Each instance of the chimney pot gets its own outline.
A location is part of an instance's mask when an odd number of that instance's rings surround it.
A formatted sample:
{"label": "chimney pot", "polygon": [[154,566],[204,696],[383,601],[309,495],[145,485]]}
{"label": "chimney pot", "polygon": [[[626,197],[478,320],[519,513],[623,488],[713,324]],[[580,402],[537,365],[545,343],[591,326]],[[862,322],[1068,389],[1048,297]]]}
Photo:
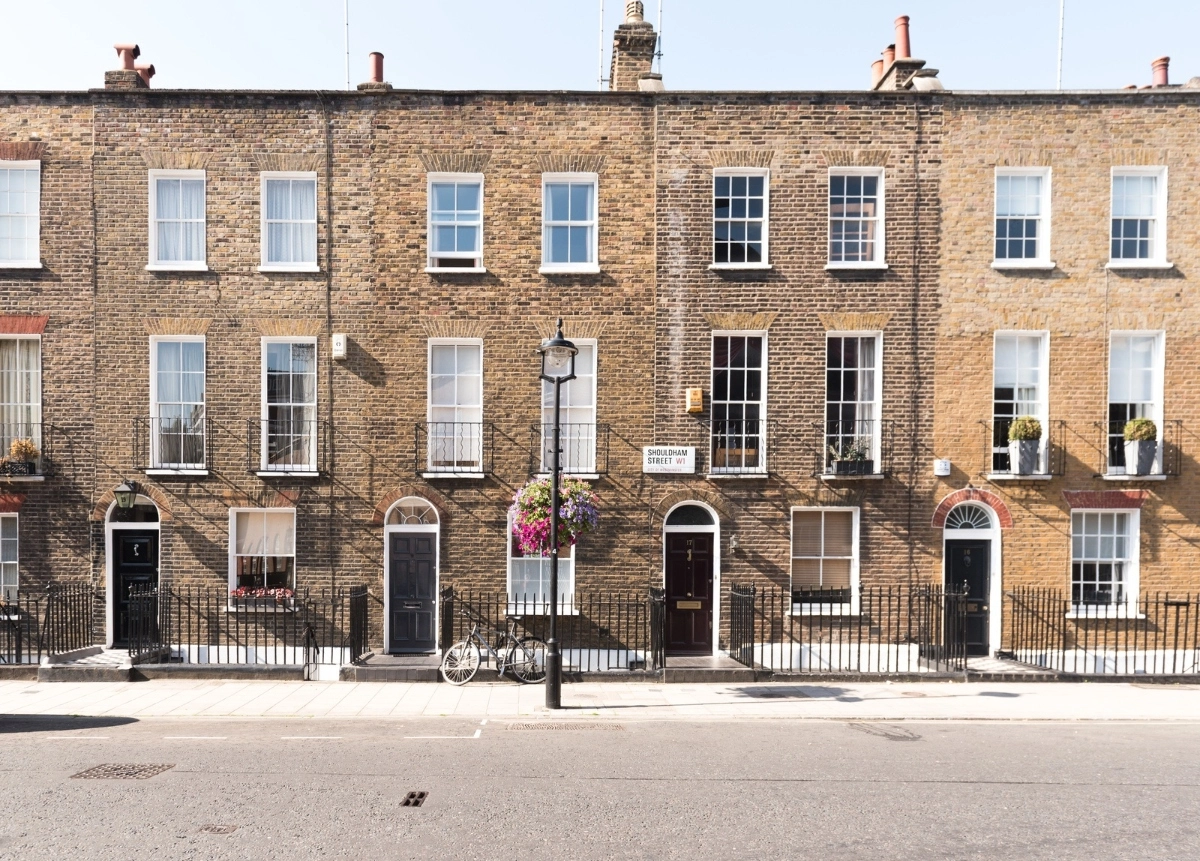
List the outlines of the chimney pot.
{"label": "chimney pot", "polygon": [[150,80],[156,73],[155,67],[149,63],[138,63],[134,65],[137,73],[147,87],[150,85]]}
{"label": "chimney pot", "polygon": [[125,70],[134,70],[135,66],[134,62],[140,55],[140,49],[138,45],[133,43],[117,43],[114,47],[121,61],[121,68]]}
{"label": "chimney pot", "polygon": [[369,79],[371,83],[384,83],[384,73],[383,69],[384,55],[379,52],[372,52],[369,56]]}
{"label": "chimney pot", "polygon": [[885,70],[893,64],[896,58],[896,45],[888,45],[882,53],[883,62]]}
{"label": "chimney pot", "polygon": [[895,21],[895,57],[901,59],[907,59],[911,57],[909,30],[909,16],[905,15],[898,17]]}
{"label": "chimney pot", "polygon": [[644,6],[642,0],[628,0],[625,7],[625,23],[640,23],[644,22]]}
{"label": "chimney pot", "polygon": [[1154,60],[1151,64],[1153,75],[1153,87],[1165,87],[1169,85],[1169,65],[1170,59],[1167,55]]}
{"label": "chimney pot", "polygon": [[871,88],[874,89],[879,83],[882,80],[884,68],[884,59],[880,59],[873,62],[871,68],[871,73],[872,77],[871,82]]}

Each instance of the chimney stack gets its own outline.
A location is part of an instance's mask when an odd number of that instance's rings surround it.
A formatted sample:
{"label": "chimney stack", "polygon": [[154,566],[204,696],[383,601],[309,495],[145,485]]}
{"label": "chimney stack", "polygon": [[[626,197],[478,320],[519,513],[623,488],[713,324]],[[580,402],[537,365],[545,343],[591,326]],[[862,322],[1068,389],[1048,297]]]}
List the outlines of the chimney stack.
{"label": "chimney stack", "polygon": [[[616,91],[661,90],[661,81],[650,78],[657,42],[657,36],[652,25],[644,20],[644,6],[641,0],[628,0],[625,9],[625,21],[615,31],[608,89]],[[644,78],[649,85],[641,84]]]}
{"label": "chimney stack", "polygon": [[905,15],[897,18],[894,23],[895,27],[895,59],[909,59],[911,55],[909,31],[909,16]]}
{"label": "chimney stack", "polygon": [[134,63],[141,54],[140,47],[133,43],[120,43],[113,45],[120,59],[120,68],[105,72],[105,88],[128,90],[147,88],[149,84],[149,79],[154,73],[153,65],[145,63]]}
{"label": "chimney stack", "polygon": [[896,46],[893,44],[888,46],[881,52],[882,56],[883,69],[886,71],[893,65],[896,58]]}
{"label": "chimney stack", "polygon": [[1154,60],[1151,64],[1153,74],[1152,87],[1165,87],[1169,86],[1169,65],[1170,59],[1167,55]]}
{"label": "chimney stack", "polygon": [[874,89],[878,84],[882,78],[884,69],[884,59],[878,59],[873,62],[871,68],[871,89]]}
{"label": "chimney stack", "polygon": [[357,90],[362,91],[387,91],[392,89],[391,85],[385,82],[383,65],[385,56],[380,52],[370,52],[369,57],[369,80],[358,85]]}

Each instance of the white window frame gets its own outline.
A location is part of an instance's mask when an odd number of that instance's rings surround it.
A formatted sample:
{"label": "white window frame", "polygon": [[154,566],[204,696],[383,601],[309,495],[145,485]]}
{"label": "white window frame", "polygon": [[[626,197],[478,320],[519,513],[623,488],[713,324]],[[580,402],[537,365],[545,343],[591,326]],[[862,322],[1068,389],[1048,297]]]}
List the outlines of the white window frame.
{"label": "white window frame", "polygon": [[[999,269],[1053,269],[1056,265],[1050,258],[1051,229],[1052,171],[1050,167],[996,167],[993,181],[992,268]],[[998,239],[996,232],[997,221],[1002,217],[998,213],[998,180],[1002,177],[1039,177],[1042,181],[1040,197],[1040,215],[1036,217],[1038,223],[1037,254],[1034,258],[1000,258],[995,255],[996,243]],[[1027,216],[1002,216],[1006,218],[1022,218],[1026,220],[1034,220]]]}
{"label": "white window frame", "polygon": [[828,424],[827,412],[829,403],[828,380],[828,345],[830,338],[873,338],[875,342],[875,392],[873,402],[875,416],[874,421],[875,425],[871,435],[871,458],[875,463],[875,475],[882,475],[882,466],[883,376],[883,357],[884,343],[883,332],[878,330],[864,330],[860,331],[827,331],[826,336],[824,396],[822,403],[822,421],[825,431],[822,436],[823,451],[827,452]]}
{"label": "white window frame", "polygon": [[[513,545],[516,540],[512,532],[513,522],[511,512],[506,519],[506,534],[507,538],[506,551],[506,592],[508,596],[509,612],[545,615],[549,613],[551,603],[536,596],[532,598],[514,594],[512,590],[514,560],[536,558],[531,556],[517,557],[513,556]],[[561,599],[558,615],[578,615],[578,608],[575,599],[576,592],[575,549],[577,545],[570,545],[560,549],[558,573]],[[548,589],[549,567],[550,556],[541,557]],[[563,589],[564,565],[569,568],[570,590]]]}
{"label": "white window frame", "polygon": [[[205,170],[174,170],[152,169],[148,171],[149,225],[148,250],[149,261],[146,269],[150,271],[207,271],[207,182]],[[204,228],[203,255],[200,261],[162,261],[158,259],[157,238],[157,181],[160,179],[202,180],[204,188]]]}
{"label": "white window frame", "polygon": [[[28,424],[34,426],[30,437],[41,452],[45,437],[42,415],[43,403],[43,356],[41,335],[16,334],[0,336],[0,341],[36,341],[38,354],[36,401],[28,405],[34,417]],[[15,436],[7,432],[5,423],[0,421],[0,455],[6,455]],[[38,460],[38,476],[42,474],[43,453]],[[0,420],[3,418],[3,410],[0,410]],[[8,480],[12,481],[13,477],[9,475]],[[19,403],[12,406],[22,407]],[[22,421],[16,424],[26,424]]]}
{"label": "white window frame", "polygon": [[[480,338],[430,338],[427,342],[426,374],[426,455],[423,477],[445,477],[484,478],[485,456],[484,446],[485,402],[484,392],[485,378],[485,363],[484,340]],[[432,417],[435,406],[432,401],[433,387],[433,350],[434,346],[477,346],[479,350],[480,383],[479,428],[480,437],[477,441],[479,461],[477,470],[468,471],[440,470],[433,467],[433,437],[429,427],[437,422]],[[456,417],[459,405],[455,405]]]}
{"label": "white window frame", "polygon": [[[1168,170],[1166,166],[1135,167],[1131,166],[1113,166],[1110,173],[1110,211],[1106,234],[1110,258],[1107,264],[1107,268],[1151,269],[1156,268],[1171,268],[1175,265],[1167,260],[1167,218]],[[1111,257],[1114,180],[1119,176],[1158,176],[1158,187],[1155,201],[1154,226],[1151,255],[1147,258],[1115,258]]]}
{"label": "white window frame", "polygon": [[[1114,330],[1109,333],[1108,344],[1105,409],[1106,408],[1105,424],[1108,425],[1108,411],[1112,402],[1111,398],[1113,341],[1117,337],[1151,337],[1155,339],[1153,373],[1154,371],[1152,414],[1146,417],[1154,420],[1157,431],[1157,451],[1155,469],[1150,476],[1130,476],[1141,480],[1162,476],[1164,469],[1164,450],[1163,446],[1164,434],[1165,360],[1165,330]],[[1113,473],[1109,467],[1108,475],[1123,475],[1126,473]],[[1108,466],[1107,448],[1104,459]]]}
{"label": "white window frame", "polygon": [[[20,521],[18,512],[0,514],[0,522],[11,518],[15,524],[16,538],[10,540],[16,546],[15,559],[12,563],[0,563],[1,564],[12,564],[16,566],[16,577],[14,583],[8,584],[3,583],[2,568],[0,568],[0,601],[12,602],[16,600],[19,592],[20,584]],[[0,552],[4,545],[5,539],[0,538]]]}
{"label": "white window frame", "polygon": [[[860,614],[861,507],[856,506],[790,506],[789,513],[789,605],[791,615],[811,616],[856,616]],[[850,568],[850,602],[830,603],[793,604],[792,597],[794,591],[793,572],[795,553],[794,516],[796,512],[852,512],[852,552]],[[822,532],[822,541],[824,544],[824,532]],[[824,527],[824,519],[822,519],[822,531]]]}
{"label": "white window frame", "polygon": [[[318,189],[318,177],[316,171],[262,171],[260,175],[260,261],[259,272],[320,272],[319,253],[319,234],[317,228],[319,222]],[[290,219],[276,223],[310,223],[314,226],[314,259],[313,263],[301,262],[271,262],[269,258],[267,185],[270,180],[308,181],[312,183],[314,191],[314,216],[311,222],[306,220]]]}
{"label": "white window frame", "polygon": [[0,259],[0,269],[39,269],[43,268],[40,257],[41,253],[40,238],[41,192],[41,162],[37,160],[0,160],[0,171],[11,170],[33,170],[37,172],[37,212],[32,219],[37,259],[9,260]]}
{"label": "white window frame", "polygon": [[[1050,334],[1048,330],[996,330],[993,334],[992,382],[989,391],[990,414],[989,427],[993,429],[996,420],[995,409],[996,370],[997,342],[1001,337],[1039,337],[1042,363],[1040,368],[1042,375],[1039,387],[1038,412],[1035,416],[1042,425],[1042,434],[1039,454],[1038,473],[1022,476],[1012,471],[1011,461],[1009,472],[995,472],[989,458],[987,479],[992,480],[1001,480],[1009,478],[1027,480],[1041,478],[1049,478],[1049,450],[1050,434],[1049,411],[1050,353]],[[989,449],[994,455],[994,442],[989,445]]]}
{"label": "white window frame", "polygon": [[[713,330],[708,341],[708,362],[710,371],[709,390],[709,408],[711,421],[715,396],[715,376],[716,370],[713,364],[713,339],[719,337],[762,337],[761,366],[761,392],[759,417],[760,425],[759,439],[760,463],[757,468],[749,469],[723,466],[719,467],[712,462],[713,450],[713,430],[711,426],[707,442],[708,447],[706,459],[709,465],[709,477],[740,476],[761,476],[769,474],[768,453],[768,419],[769,339],[767,330]],[[722,403],[735,403],[725,399]],[[743,399],[742,403],[750,402]]]}
{"label": "white window frame", "polygon": [[[712,234],[710,270],[748,270],[771,269],[769,250],[770,216],[770,168],[737,167],[713,168],[712,183],[710,188],[709,211]],[[717,177],[760,177],[764,178],[762,228],[762,260],[758,262],[716,262],[715,257],[716,227],[717,219],[715,213],[716,183]],[[754,220],[747,216],[746,221]]]}
{"label": "white window frame", "polygon": [[[169,336],[150,336],[150,412],[150,460],[148,474],[189,474],[204,475],[208,474],[207,453],[207,396],[208,392],[206,335],[169,335]],[[202,461],[198,464],[175,464],[164,467],[161,456],[159,437],[159,422],[158,367],[157,360],[160,345],[164,343],[184,343],[201,343],[204,356],[204,391],[203,414],[201,422],[201,433],[203,440]]]}
{"label": "white window frame", "polygon": [[[442,274],[482,274],[487,272],[484,262],[484,212],[485,178],[484,173],[429,172],[427,176],[427,203],[426,207],[427,221],[427,253],[426,272]],[[479,221],[473,225],[478,229],[479,245],[477,253],[471,256],[458,252],[446,254],[435,254],[434,250],[433,185],[443,183],[466,184],[479,184]],[[435,262],[436,258],[476,260],[477,265],[470,267],[438,267]],[[456,224],[470,225],[472,222],[456,221]]]}
{"label": "white window frame", "polygon": [[241,513],[274,513],[283,512],[290,513],[292,517],[292,537],[293,551],[291,555],[292,561],[292,583],[290,587],[294,591],[298,591],[298,570],[297,563],[298,557],[297,548],[297,509],[293,507],[269,506],[271,507],[235,507],[228,510],[229,521],[228,542],[228,589],[231,594],[237,587],[237,521],[236,514]]}
{"label": "white window frame", "polygon": [[[884,270],[888,268],[886,250],[886,169],[881,167],[832,167],[828,169],[824,191],[827,216],[825,246],[826,270],[850,269],[865,270]],[[836,176],[874,176],[878,178],[877,196],[878,202],[878,212],[874,219],[877,226],[877,236],[875,242],[875,257],[868,261],[835,261],[831,260],[832,228],[834,221],[831,198],[831,181]]]}
{"label": "white window frame", "polygon": [[[1067,618],[1141,618],[1138,611],[1140,590],[1140,509],[1108,509],[1076,508],[1069,511],[1071,522],[1068,533],[1069,549],[1069,560],[1067,573],[1068,593],[1071,597],[1068,606]],[[1128,514],[1127,556],[1123,563],[1126,567],[1122,573],[1122,585],[1125,595],[1124,601],[1105,605],[1086,605],[1074,603],[1073,592],[1074,581],[1072,569],[1076,561],[1073,545],[1074,541],[1074,514]]]}
{"label": "white window frame", "polygon": [[[585,172],[543,173],[541,186],[542,204],[542,249],[540,273],[545,274],[575,273],[580,274],[595,274],[600,272],[599,257],[599,182],[597,173]],[[551,223],[548,217],[547,189],[550,184],[582,184],[589,183],[593,185],[592,200],[593,207],[590,222],[557,222]],[[583,263],[553,263],[548,260],[550,250],[549,233],[550,227],[564,224],[579,226],[591,226],[591,244],[594,260]]]}
{"label": "white window frame", "polygon": [[[260,341],[260,475],[289,475],[314,476],[318,475],[319,443],[319,412],[320,396],[319,352],[316,336],[263,336]],[[312,345],[314,349],[314,378],[313,425],[309,442],[311,454],[309,464],[272,465],[269,460],[269,417],[272,404],[268,404],[268,345],[274,343]],[[296,402],[289,402],[292,406],[296,406]]]}
{"label": "white window frame", "polygon": [[[593,362],[590,391],[591,399],[591,437],[583,442],[591,447],[584,455],[590,464],[591,469],[580,469],[573,462],[569,452],[578,449],[579,439],[563,435],[560,441],[563,448],[562,470],[564,474],[580,478],[598,478],[597,469],[598,406],[597,401],[599,363],[597,339],[573,339],[577,347],[591,347]],[[541,440],[540,475],[547,477],[552,469],[547,457],[551,443],[553,416],[553,384],[542,380],[540,414]],[[577,378],[561,385],[563,400],[569,399],[571,388],[581,381]],[[563,410],[570,405],[564,404]]]}

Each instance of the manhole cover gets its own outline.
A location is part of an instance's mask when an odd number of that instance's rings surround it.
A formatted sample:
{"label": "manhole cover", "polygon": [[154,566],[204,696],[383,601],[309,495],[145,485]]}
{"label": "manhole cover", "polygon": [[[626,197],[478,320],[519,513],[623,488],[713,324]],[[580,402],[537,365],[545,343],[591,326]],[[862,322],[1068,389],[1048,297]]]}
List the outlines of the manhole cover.
{"label": "manhole cover", "polygon": [[96,766],[71,776],[75,779],[147,779],[173,768],[175,764],[143,764],[111,763]]}
{"label": "manhole cover", "polygon": [[611,723],[563,722],[538,721],[533,722],[509,723],[507,729],[512,730],[593,730],[624,731],[624,725]]}
{"label": "manhole cover", "polygon": [[428,792],[424,791],[412,791],[407,794],[402,803],[402,806],[409,807],[421,807],[428,796]]}
{"label": "manhole cover", "polygon": [[880,724],[848,723],[849,727],[856,730],[892,741],[913,741],[920,740],[921,736],[905,728]]}
{"label": "manhole cover", "polygon": [[223,835],[231,834],[236,830],[238,826],[234,825],[208,824],[200,828],[200,833]]}

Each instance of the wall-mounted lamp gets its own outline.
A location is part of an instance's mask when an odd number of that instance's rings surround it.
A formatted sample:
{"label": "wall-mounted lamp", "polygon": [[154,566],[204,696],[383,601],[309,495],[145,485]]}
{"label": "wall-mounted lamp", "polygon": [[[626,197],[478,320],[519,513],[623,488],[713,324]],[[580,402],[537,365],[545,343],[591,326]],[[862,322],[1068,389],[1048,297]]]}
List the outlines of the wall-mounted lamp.
{"label": "wall-mounted lamp", "polygon": [[121,484],[114,488],[113,493],[118,508],[126,510],[130,509],[134,506],[137,495],[137,488],[136,483],[131,483],[123,480]]}
{"label": "wall-mounted lamp", "polygon": [[736,534],[731,534],[729,544],[731,552],[737,553],[739,549],[739,543],[738,538]]}

